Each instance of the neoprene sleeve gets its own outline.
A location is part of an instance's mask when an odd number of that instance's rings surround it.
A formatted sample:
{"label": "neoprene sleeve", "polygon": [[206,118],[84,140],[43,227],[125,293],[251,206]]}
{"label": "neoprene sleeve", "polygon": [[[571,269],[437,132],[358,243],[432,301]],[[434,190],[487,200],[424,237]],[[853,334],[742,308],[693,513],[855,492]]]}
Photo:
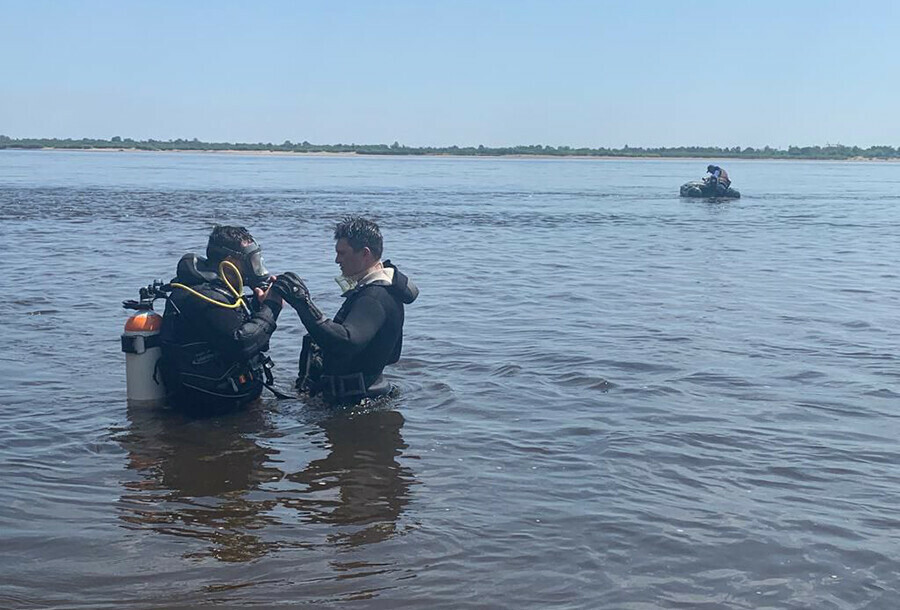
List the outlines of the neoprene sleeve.
{"label": "neoprene sleeve", "polygon": [[247,360],[268,349],[269,338],[276,328],[276,321],[282,307],[275,301],[268,300],[264,302],[248,321],[244,319],[244,315],[240,310],[228,309],[205,303],[200,306],[205,309],[200,316],[189,318],[202,320],[209,332],[205,333],[210,343],[225,354],[237,360]]}
{"label": "neoprene sleeve", "polygon": [[297,309],[301,320],[312,338],[323,350],[341,354],[351,354],[361,350],[371,341],[386,319],[386,313],[382,305],[376,298],[363,294],[355,301],[349,313],[342,323],[315,316],[312,310],[319,311],[313,304],[311,308],[301,304]]}

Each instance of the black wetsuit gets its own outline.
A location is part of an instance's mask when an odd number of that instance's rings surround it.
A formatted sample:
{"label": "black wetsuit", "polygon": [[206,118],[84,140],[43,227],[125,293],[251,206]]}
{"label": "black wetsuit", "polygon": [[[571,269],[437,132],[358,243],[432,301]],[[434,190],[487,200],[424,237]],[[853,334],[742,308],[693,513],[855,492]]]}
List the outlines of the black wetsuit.
{"label": "black wetsuit", "polygon": [[377,396],[390,392],[391,386],[382,379],[383,368],[399,360],[402,348],[402,334],[405,315],[404,304],[412,303],[418,295],[418,287],[386,260],[384,266],[394,270],[392,281],[378,280],[355,288],[343,294],[345,301],[333,320],[326,319],[311,302],[295,308],[321,356],[321,371],[309,371],[309,362],[303,362],[315,348],[305,341],[300,363],[301,369],[297,387],[321,393],[330,402],[352,402],[367,396]]}
{"label": "black wetsuit", "polygon": [[[181,288],[174,288],[165,308],[161,336],[163,353],[162,368],[170,404],[183,410],[196,413],[213,413],[234,410],[258,398],[263,388],[265,353],[269,347],[269,339],[275,329],[281,305],[271,299],[257,306],[255,299],[244,299],[249,305],[252,301],[253,312],[249,313],[242,307],[231,309],[215,305]],[[233,303],[235,299],[224,285],[211,272],[198,269],[198,256],[187,255],[179,262],[177,276],[173,281],[189,286],[195,291],[221,303]],[[199,259],[201,267],[205,259]]]}

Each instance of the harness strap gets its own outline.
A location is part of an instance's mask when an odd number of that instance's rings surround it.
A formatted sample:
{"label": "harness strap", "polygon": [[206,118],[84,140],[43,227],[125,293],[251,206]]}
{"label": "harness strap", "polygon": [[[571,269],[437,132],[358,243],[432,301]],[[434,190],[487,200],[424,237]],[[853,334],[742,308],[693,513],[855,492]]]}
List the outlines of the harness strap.
{"label": "harness strap", "polygon": [[292,395],[282,392],[276,388],[273,384],[267,383],[263,383],[264,387],[273,393],[274,396],[279,399],[295,399],[299,398],[295,395]]}
{"label": "harness strap", "polygon": [[[365,375],[361,372],[344,375],[322,375],[317,388],[329,399],[337,399],[341,400],[349,398],[357,398],[371,396],[370,388],[381,378],[381,375]],[[382,392],[376,392],[377,396]]]}
{"label": "harness strap", "polygon": [[131,336],[121,336],[121,341],[122,351],[126,353],[141,354],[149,349],[162,346],[161,334],[154,335],[146,336],[135,335]]}

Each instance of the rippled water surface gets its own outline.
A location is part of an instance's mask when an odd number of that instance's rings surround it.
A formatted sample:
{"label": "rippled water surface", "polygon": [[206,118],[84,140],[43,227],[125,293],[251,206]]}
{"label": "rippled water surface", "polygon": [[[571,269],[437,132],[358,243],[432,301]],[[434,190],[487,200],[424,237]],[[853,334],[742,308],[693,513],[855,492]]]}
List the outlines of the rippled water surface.
{"label": "rippled water surface", "polygon": [[[678,199],[678,186],[700,175],[708,161],[273,157],[228,155],[2,151],[0,155],[0,236],[4,245],[0,278],[0,607],[181,608],[204,606],[419,608],[896,608],[900,597],[900,423],[897,412],[900,395],[900,165],[884,163],[732,162],[725,164],[745,198],[728,203]],[[346,211],[374,216],[386,235],[386,253],[420,285],[422,297],[408,309],[404,357],[391,373],[402,394],[379,408],[338,414],[298,401],[266,399],[245,414],[194,421],[163,411],[126,408],[119,336],[127,314],[119,304],[155,278],[170,279],[181,253],[202,250],[212,223],[245,223],[263,244],[270,269],[303,274],[324,311],[339,307],[330,225]],[[271,343],[280,381],[288,384],[294,373],[303,327],[288,308]]]}

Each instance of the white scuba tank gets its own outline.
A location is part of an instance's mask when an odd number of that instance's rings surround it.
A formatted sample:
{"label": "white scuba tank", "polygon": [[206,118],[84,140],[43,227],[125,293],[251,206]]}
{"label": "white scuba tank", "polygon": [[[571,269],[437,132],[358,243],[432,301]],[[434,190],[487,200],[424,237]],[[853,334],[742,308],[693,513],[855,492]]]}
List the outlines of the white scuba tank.
{"label": "white scuba tank", "polygon": [[152,310],[140,310],[126,321],[124,332],[121,337],[122,350],[126,355],[126,371],[127,401],[129,406],[160,406],[164,404],[166,394],[158,364],[162,354],[160,339],[160,331],[162,324],[162,317]]}

